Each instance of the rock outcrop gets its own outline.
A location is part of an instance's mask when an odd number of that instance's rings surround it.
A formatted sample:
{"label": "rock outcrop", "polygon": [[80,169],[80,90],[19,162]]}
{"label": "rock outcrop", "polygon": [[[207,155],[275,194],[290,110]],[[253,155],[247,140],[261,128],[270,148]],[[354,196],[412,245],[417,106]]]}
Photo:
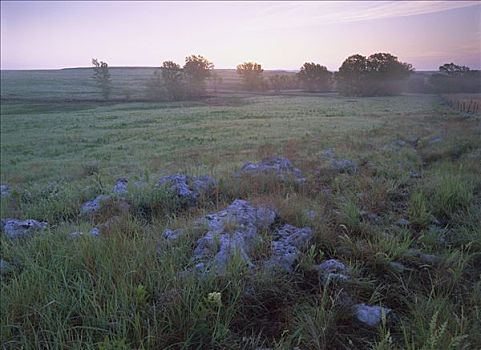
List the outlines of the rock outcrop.
{"label": "rock outcrop", "polygon": [[250,254],[256,241],[261,238],[258,231],[268,229],[275,220],[277,215],[275,211],[267,207],[255,207],[244,200],[235,200],[232,204],[220,212],[208,215],[201,222],[207,226],[207,233],[197,241],[192,260],[197,263],[196,268],[202,270],[208,268],[222,274],[226,269],[234,255],[237,254],[244,261],[246,265],[252,267],[253,265],[250,258]]}
{"label": "rock outcrop", "polygon": [[36,220],[30,219],[25,220],[9,219],[2,219],[1,222],[2,230],[7,237],[12,239],[15,238],[21,238],[43,231],[47,226],[47,222],[40,222]]}
{"label": "rock outcrop", "polygon": [[286,180],[293,179],[296,183],[303,184],[306,180],[302,173],[300,169],[294,167],[290,161],[286,158],[282,157],[270,157],[272,158],[267,158],[257,163],[248,162],[244,164],[239,173],[241,175],[272,175],[282,180]]}
{"label": "rock outcrop", "polygon": [[192,176],[181,174],[173,174],[175,175],[166,176],[159,179],[157,186],[161,187],[165,186],[176,196],[184,200],[191,205],[195,204],[200,196],[206,194],[217,184],[216,180],[209,176]]}

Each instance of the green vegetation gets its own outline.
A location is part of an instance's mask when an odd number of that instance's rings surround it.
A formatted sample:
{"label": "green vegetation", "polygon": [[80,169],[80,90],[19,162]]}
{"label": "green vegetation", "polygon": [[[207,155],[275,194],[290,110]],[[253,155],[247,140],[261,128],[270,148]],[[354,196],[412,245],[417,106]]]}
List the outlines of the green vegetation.
{"label": "green vegetation", "polygon": [[[481,262],[481,132],[479,116],[463,117],[432,95],[410,95],[391,97],[345,98],[332,94],[285,96],[257,96],[233,95],[181,102],[98,103],[87,100],[69,103],[1,100],[1,183],[11,186],[11,196],[2,198],[1,216],[49,221],[47,232],[25,239],[12,241],[1,235],[1,258],[13,264],[13,270],[1,276],[0,335],[3,348],[142,349],[254,349],[258,347],[316,349],[472,349],[481,348],[481,284],[479,270]],[[236,197],[277,207],[281,222],[312,227],[315,237],[291,274],[269,275],[259,269],[248,270],[239,258],[232,261],[225,276],[185,274],[192,265],[190,259],[195,243],[206,231],[194,224],[200,216],[226,208]],[[195,207],[187,208],[163,189],[153,187],[159,177],[177,172],[195,175],[209,174],[220,181],[213,196],[201,198]],[[301,187],[269,176],[235,180],[232,175],[243,163],[277,155],[289,158],[308,178]],[[79,214],[82,203],[110,190],[118,177],[129,177],[129,213],[118,212],[115,202],[106,204],[99,215],[89,220]],[[346,294],[365,304],[389,306],[397,315],[393,325],[386,319],[378,329],[359,324],[345,305]],[[310,267],[332,257],[350,265],[352,278],[348,282],[322,284]],[[355,160],[358,169],[348,174],[332,170],[325,149],[332,147],[337,158]],[[107,233],[94,238],[87,233],[95,225],[103,222],[114,213],[120,218]],[[175,242],[166,241],[161,234],[167,228],[185,228],[187,233]],[[265,241],[259,243],[254,255],[260,259],[269,254],[270,237],[266,232]],[[432,264],[409,252],[414,249],[439,257],[439,263]],[[85,232],[78,238],[68,236],[72,231]],[[135,180],[147,183],[144,187],[133,186]],[[409,219],[408,225],[398,224],[399,219]],[[413,170],[423,176],[409,176]],[[115,82],[115,69],[110,69]]]}

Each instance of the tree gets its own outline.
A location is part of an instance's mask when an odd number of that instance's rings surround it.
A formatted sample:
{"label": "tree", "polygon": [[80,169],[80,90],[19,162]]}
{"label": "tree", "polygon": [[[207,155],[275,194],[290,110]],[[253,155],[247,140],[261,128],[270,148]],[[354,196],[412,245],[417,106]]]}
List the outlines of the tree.
{"label": "tree", "polygon": [[430,77],[429,82],[435,92],[442,93],[453,93],[457,92],[472,93],[476,93],[481,92],[481,71],[473,70],[466,66],[460,66],[453,63],[447,63],[439,67],[439,73],[434,74]]}
{"label": "tree", "polygon": [[187,90],[190,96],[195,97],[202,96],[205,92],[205,80],[210,77],[211,71],[214,67],[213,63],[209,61],[201,55],[193,55],[186,57],[185,62],[183,69],[185,77],[187,84]]}
{"label": "tree", "polygon": [[253,62],[245,62],[237,66],[237,74],[240,75],[243,84],[246,89],[250,91],[255,91],[263,89],[265,85],[264,79],[262,74],[263,70],[260,64]]}
{"label": "tree", "polygon": [[167,92],[167,96],[169,100],[179,100],[183,98],[185,94],[185,89],[184,74],[181,68],[177,63],[170,61],[164,61],[161,68],[161,73],[165,88]]}
{"label": "tree", "polygon": [[110,98],[112,87],[111,78],[108,65],[106,62],[100,62],[96,59],[92,59],[92,63],[94,71],[93,78],[97,85],[101,90],[103,96],[106,101]]}
{"label": "tree", "polygon": [[470,68],[466,66],[460,66],[453,63],[447,63],[439,67],[439,71],[448,75],[453,76],[461,76],[470,71]]}
{"label": "tree", "polygon": [[297,77],[304,88],[305,89],[311,92],[318,91],[324,91],[328,90],[331,84],[332,73],[328,71],[326,67],[312,62],[310,63],[306,62],[300,69],[299,73],[297,73]]}
{"label": "tree", "polygon": [[218,89],[218,87],[222,84],[223,80],[223,79],[216,71],[212,71],[212,73],[210,77],[210,79],[214,92],[217,93]]}
{"label": "tree", "polygon": [[338,90],[343,94],[351,96],[374,96],[393,95],[400,92],[402,88],[402,82],[412,73],[413,69],[411,65],[406,63],[400,62],[397,57],[387,53],[377,53],[367,57],[360,55],[352,55],[345,60],[336,75],[336,80],[338,84]]}
{"label": "tree", "polygon": [[281,90],[292,89],[296,88],[297,86],[297,80],[296,76],[290,76],[286,74],[276,74],[269,77],[269,83],[270,89],[274,90],[276,93],[280,93]]}

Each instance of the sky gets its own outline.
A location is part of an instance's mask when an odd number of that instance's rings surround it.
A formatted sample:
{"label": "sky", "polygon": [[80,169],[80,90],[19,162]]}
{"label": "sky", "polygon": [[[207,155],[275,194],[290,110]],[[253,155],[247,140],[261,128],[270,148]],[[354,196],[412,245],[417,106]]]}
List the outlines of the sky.
{"label": "sky", "polygon": [[477,69],[481,68],[481,1],[402,1],[264,2],[120,2],[2,1],[1,6],[1,69],[48,69],[89,66],[93,57],[108,62],[110,66],[160,66],[163,61],[172,60],[182,64],[187,55],[201,54],[213,62],[216,68],[235,68],[237,64],[247,61],[256,61],[266,69],[297,69],[306,61],[319,63],[336,71],[345,58],[353,54],[369,55],[378,52],[388,52],[398,56],[401,61],[411,63],[418,70],[436,70],[443,63],[452,62]]}

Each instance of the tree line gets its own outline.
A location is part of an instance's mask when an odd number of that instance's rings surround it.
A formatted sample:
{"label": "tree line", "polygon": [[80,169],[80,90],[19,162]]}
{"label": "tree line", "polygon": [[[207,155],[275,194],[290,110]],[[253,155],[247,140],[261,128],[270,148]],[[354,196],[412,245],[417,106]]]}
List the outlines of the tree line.
{"label": "tree line", "polygon": [[[323,65],[312,62],[305,62],[295,75],[279,74],[272,75],[266,80],[261,64],[254,62],[245,62],[236,66],[236,72],[240,78],[243,89],[247,91],[257,92],[271,90],[278,93],[282,90],[299,89],[309,92],[320,92],[337,91],[344,96],[384,96],[400,94],[406,87],[406,81],[414,71],[411,64],[399,61],[397,57],[387,53],[376,53],[367,57],[358,54],[350,56],[345,60],[337,72],[331,72]],[[201,55],[192,55],[185,58],[183,67],[172,61],[164,61],[159,69],[155,71],[147,83],[147,91],[149,99],[175,101],[199,98],[206,95],[206,81],[209,80],[215,93],[223,80],[214,69],[214,64]],[[441,93],[452,92],[479,92],[481,88],[481,72],[465,66],[459,66],[453,63],[448,63],[439,67],[439,72],[430,76],[428,82],[422,82],[433,92]],[[93,69],[93,78],[102,95],[107,100],[111,97],[112,85],[108,63],[92,59]]]}

